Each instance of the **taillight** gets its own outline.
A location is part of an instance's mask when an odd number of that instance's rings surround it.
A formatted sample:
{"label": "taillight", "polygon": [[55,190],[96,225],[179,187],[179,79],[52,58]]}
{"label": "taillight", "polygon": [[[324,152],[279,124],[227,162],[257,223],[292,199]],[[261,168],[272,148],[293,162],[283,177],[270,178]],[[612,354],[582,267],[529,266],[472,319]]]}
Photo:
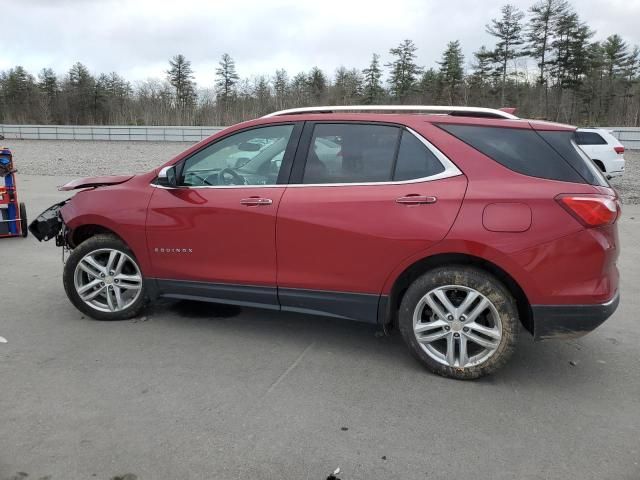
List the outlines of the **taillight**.
{"label": "taillight", "polygon": [[590,194],[561,194],[555,198],[563,208],[580,222],[587,227],[595,227],[613,224],[618,218],[620,211],[620,204],[616,198],[608,195]]}
{"label": "taillight", "polygon": [[614,151],[618,154],[623,154],[625,150],[624,146],[616,146],[615,148],[614,146]]}

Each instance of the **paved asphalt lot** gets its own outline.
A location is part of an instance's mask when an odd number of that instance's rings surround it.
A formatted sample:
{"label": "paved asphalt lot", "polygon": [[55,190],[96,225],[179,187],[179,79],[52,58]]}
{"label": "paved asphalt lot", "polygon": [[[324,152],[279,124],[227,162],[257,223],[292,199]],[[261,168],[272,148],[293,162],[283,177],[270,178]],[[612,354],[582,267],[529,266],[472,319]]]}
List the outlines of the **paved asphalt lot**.
{"label": "paved asphalt lot", "polygon": [[[524,335],[512,362],[495,376],[474,382],[451,381],[429,374],[409,356],[398,335],[380,338],[370,326],[302,315],[188,303],[163,303],[134,321],[98,322],[85,318],[68,302],[62,289],[60,252],[52,243],[38,244],[34,238],[0,240],[0,333],[9,343],[0,344],[0,479],[46,479],[55,480],[134,478],[140,479],[323,479],[338,466],[341,479],[640,479],[640,324],[637,313],[640,309],[640,206],[628,205],[621,223],[622,306],[600,329],[581,339],[535,344]],[[54,189],[66,178],[23,175],[18,180],[31,217],[65,196]]]}

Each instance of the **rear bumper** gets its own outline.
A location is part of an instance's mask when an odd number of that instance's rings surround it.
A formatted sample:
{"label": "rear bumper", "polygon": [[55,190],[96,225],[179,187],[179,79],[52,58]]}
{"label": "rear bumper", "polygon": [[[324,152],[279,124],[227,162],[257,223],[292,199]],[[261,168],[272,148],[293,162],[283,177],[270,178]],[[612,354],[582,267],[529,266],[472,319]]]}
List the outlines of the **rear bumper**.
{"label": "rear bumper", "polygon": [[615,312],[619,304],[619,295],[617,291],[613,298],[606,303],[589,305],[536,305],[532,306],[534,326],[534,339],[539,340],[555,338],[571,338],[583,336],[598,327]]}
{"label": "rear bumper", "polygon": [[624,175],[625,165],[625,158],[619,158],[614,160],[610,161],[605,164],[606,172],[605,174],[609,177],[618,177]]}

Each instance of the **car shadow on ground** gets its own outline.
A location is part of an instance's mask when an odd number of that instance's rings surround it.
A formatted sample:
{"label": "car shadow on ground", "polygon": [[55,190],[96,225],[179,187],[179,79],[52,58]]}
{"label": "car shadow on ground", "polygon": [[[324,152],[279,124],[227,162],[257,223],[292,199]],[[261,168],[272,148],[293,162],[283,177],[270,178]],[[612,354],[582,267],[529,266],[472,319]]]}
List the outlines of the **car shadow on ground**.
{"label": "car shadow on ground", "polygon": [[[386,336],[379,326],[341,319],[287,312],[265,310],[221,304],[192,301],[172,301],[162,300],[151,306],[145,314],[152,319],[169,323],[179,322],[182,328],[196,327],[215,334],[220,333],[243,336],[249,327],[253,335],[257,335],[266,342],[289,342],[296,344],[312,341],[329,345],[336,354],[351,355],[355,349],[373,357],[383,357],[381,361],[430,376],[425,369],[410,354],[398,330],[394,329]],[[556,383],[566,389],[578,384],[597,382],[600,376],[606,375],[606,365],[597,362],[592,351],[594,341],[601,356],[603,349],[615,347],[603,337],[593,333],[589,341],[590,345],[584,345],[581,339],[534,342],[530,334],[522,329],[514,355],[507,364],[495,374],[478,380],[482,384],[532,383],[545,385],[552,388]]]}

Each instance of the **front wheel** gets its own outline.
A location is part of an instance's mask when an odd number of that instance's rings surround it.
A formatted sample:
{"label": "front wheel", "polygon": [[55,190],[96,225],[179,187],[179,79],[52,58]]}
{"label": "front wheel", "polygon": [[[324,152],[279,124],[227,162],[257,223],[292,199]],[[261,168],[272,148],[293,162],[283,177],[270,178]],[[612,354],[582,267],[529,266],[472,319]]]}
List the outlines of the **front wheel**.
{"label": "front wheel", "polygon": [[134,255],[122,241],[110,235],[97,235],[85,241],[73,250],[64,267],[63,280],[65,290],[72,303],[82,312],[98,320],[118,320],[131,318],[137,315],[145,305],[146,295],[144,280]]}
{"label": "front wheel", "polygon": [[477,268],[453,265],[438,268],[428,272],[413,282],[405,294],[401,303],[399,315],[399,325],[403,337],[413,354],[431,371],[443,376],[460,379],[472,379],[493,373],[506,362],[514,350],[519,329],[519,321],[515,300],[505,287],[493,276]]}

